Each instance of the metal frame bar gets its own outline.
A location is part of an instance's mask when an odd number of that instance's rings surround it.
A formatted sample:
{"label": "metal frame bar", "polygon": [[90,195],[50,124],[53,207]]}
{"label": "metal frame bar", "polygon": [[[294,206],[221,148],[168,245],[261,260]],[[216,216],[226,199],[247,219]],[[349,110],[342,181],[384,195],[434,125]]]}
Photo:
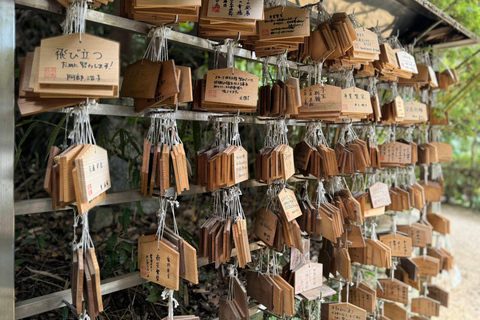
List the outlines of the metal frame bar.
{"label": "metal frame bar", "polygon": [[[21,200],[15,202],[15,215],[18,216],[30,214],[49,212],[53,211],[51,204],[51,198],[39,198],[41,199]],[[158,201],[156,197],[152,198],[147,198],[142,195],[139,190],[130,190],[126,191],[107,193],[107,199],[96,206],[102,206],[120,204],[141,201]],[[185,191],[179,196],[206,193],[208,192],[206,187],[191,184],[188,191]],[[244,189],[245,188],[266,186],[266,184],[258,182],[253,179],[251,179],[244,182],[240,183],[240,188]],[[167,197],[173,197],[175,192],[173,187],[168,190]],[[69,207],[62,209],[63,210],[69,210]]]}
{"label": "metal frame bar", "polygon": [[[72,301],[71,290],[69,289],[64,290],[23,301],[17,303],[15,309],[16,312],[15,319],[20,319],[38,314],[63,307],[66,305],[61,301],[64,300],[71,304]],[[131,273],[108,279],[101,281],[101,288],[102,296],[116,292],[145,283],[148,281],[142,278],[137,270],[136,272]],[[264,247],[263,243],[259,242],[252,242],[250,245],[250,251],[254,251]],[[197,258],[197,267],[199,268],[209,264],[207,258]],[[232,256],[236,256],[237,252],[235,248],[232,251]]]}
{"label": "metal frame bar", "polygon": [[14,126],[15,118],[14,86],[15,82],[14,66],[15,46],[15,7],[14,0],[0,0],[0,62],[1,60],[0,71],[2,75],[0,78],[0,163],[1,167],[0,174],[0,202],[2,206],[0,214],[0,314],[2,319],[13,319],[14,315],[14,299],[15,285],[14,280],[15,276],[14,269],[14,218],[14,162],[15,140],[15,130]]}

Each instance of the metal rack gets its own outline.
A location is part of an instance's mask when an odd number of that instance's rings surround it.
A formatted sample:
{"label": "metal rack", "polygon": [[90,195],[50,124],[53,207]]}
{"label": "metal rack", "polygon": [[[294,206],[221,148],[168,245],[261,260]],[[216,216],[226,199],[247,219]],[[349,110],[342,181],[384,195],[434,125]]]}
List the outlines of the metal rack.
{"label": "metal rack", "polygon": [[[0,83],[0,165],[0,201],[2,208],[0,215],[0,252],[2,256],[0,260],[0,313],[2,319],[19,319],[65,306],[62,300],[71,301],[70,290],[65,290],[15,303],[14,292],[14,226],[15,216],[52,211],[50,198],[14,201],[14,123],[15,119],[14,112],[15,105],[14,98],[15,6],[56,14],[64,14],[64,8],[53,0],[0,0],[0,61],[2,61]],[[88,9],[87,21],[134,33],[146,35],[152,26],[148,24]],[[101,290],[104,295],[145,283],[138,272],[134,272],[102,281]],[[183,44],[195,49],[213,51],[216,42],[172,30],[167,34],[170,41]],[[133,106],[107,104],[101,104],[89,110],[90,114],[129,117],[145,117],[145,113],[137,114]],[[136,190],[110,193],[101,205],[110,205],[147,200]],[[208,121],[212,113],[179,110],[176,114],[178,120],[197,121]],[[248,50],[236,48],[233,55],[241,58],[262,63],[263,59],[255,56],[254,52]],[[242,116],[247,124],[264,124],[265,122],[254,116]],[[208,192],[204,187],[192,185],[186,195]],[[265,186],[251,179],[241,184],[241,188]],[[305,122],[289,119],[287,125],[305,125]],[[291,69],[298,69],[305,65],[289,61]],[[258,243],[250,243],[250,250],[256,250],[262,246]],[[198,267],[203,266],[208,263],[203,259],[198,259]],[[317,14],[312,12],[311,20],[314,24],[318,19]],[[272,57],[268,62],[274,66],[277,60]],[[222,52],[226,52],[226,48],[222,46]],[[65,112],[65,110],[57,110],[53,112]],[[287,5],[296,6],[293,2]],[[173,188],[168,191],[173,193]]]}
{"label": "metal rack", "polygon": [[[71,293],[69,289],[18,302],[17,302],[13,311],[13,271],[8,286],[12,299],[8,300],[0,299],[7,302],[5,307],[10,306],[12,313],[6,319],[19,319],[48,311],[65,306],[62,300],[71,302]],[[148,24],[88,9],[87,21],[109,26],[127,31],[146,35],[152,26]],[[11,215],[9,215],[9,221],[13,224],[15,216],[47,212],[52,211],[50,197],[41,199],[23,200],[12,203]],[[111,293],[142,284],[146,281],[140,277],[138,272],[132,273],[108,279],[102,281],[101,290],[103,295]],[[130,105],[101,104],[88,110],[91,115],[105,115],[127,117],[146,117],[149,113],[136,113],[135,108]],[[213,51],[215,42],[171,30],[168,34],[168,40],[184,44],[197,49]],[[138,201],[156,201],[142,196],[138,190],[130,190],[121,192],[107,193],[107,199],[100,204],[101,206],[128,203]],[[63,14],[63,7],[54,1],[42,0],[15,0],[16,6],[57,14]],[[213,113],[178,110],[175,117],[179,120],[196,121],[209,121],[209,117],[217,114]],[[263,62],[263,59],[255,57],[254,52],[236,48],[234,54],[238,57],[257,62]],[[182,193],[183,196],[208,192],[205,187],[191,185],[189,191]],[[264,124],[265,122],[254,116],[242,115],[245,124]],[[266,186],[252,179],[241,184],[240,188]],[[287,120],[289,125],[305,125],[305,122],[298,122],[294,120]],[[249,249],[254,250],[261,248],[260,243],[251,243]],[[290,68],[295,69],[302,65],[290,61]],[[206,265],[207,261],[199,258],[198,267]],[[13,247],[13,229],[12,225],[10,238]],[[268,61],[273,65],[277,62],[274,57]],[[13,107],[10,107],[12,113],[10,121],[13,126]],[[53,111],[54,112],[67,112],[67,108]],[[13,266],[13,253],[11,259],[6,262]],[[13,185],[13,163],[12,161],[11,180]],[[13,87],[10,91],[13,106]],[[173,195],[174,189],[172,188],[168,191]],[[13,78],[8,84],[14,84]],[[13,145],[11,154],[13,160]],[[225,46],[221,49],[226,52]],[[10,201],[14,198],[11,194]],[[14,132],[12,128],[10,135]],[[10,2],[13,8],[13,1]]]}

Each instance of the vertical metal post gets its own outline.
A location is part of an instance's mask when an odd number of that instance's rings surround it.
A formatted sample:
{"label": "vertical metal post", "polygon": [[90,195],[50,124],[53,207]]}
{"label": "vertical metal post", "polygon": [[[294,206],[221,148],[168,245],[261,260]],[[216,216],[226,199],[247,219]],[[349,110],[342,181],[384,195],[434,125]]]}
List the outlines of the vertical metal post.
{"label": "vertical metal post", "polygon": [[14,0],[0,0],[0,87],[0,202],[1,206],[0,213],[0,318],[7,320],[14,319],[14,199],[14,141],[15,137],[14,124],[14,63],[15,41],[15,7]]}

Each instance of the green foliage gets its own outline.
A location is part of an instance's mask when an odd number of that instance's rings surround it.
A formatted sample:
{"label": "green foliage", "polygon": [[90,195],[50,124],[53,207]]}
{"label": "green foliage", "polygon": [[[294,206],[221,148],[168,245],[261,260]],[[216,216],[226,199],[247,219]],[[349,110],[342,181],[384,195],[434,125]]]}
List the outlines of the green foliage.
{"label": "green foliage", "polygon": [[[454,162],[444,167],[445,189],[447,200],[457,204],[473,207],[480,207],[480,192],[478,188],[480,181],[480,172],[472,169],[476,168],[480,155],[480,151],[478,147],[480,143],[479,138],[480,128],[477,105],[480,95],[480,46],[474,45],[443,50],[436,53],[441,60],[439,67],[446,69],[445,65],[456,70],[460,81],[456,86],[452,86],[448,92],[438,92],[438,113],[442,110],[448,110],[451,123],[451,127],[445,127],[443,134],[443,139],[454,146]],[[468,29],[474,32],[477,36],[480,35],[480,7],[477,0],[431,0],[432,3],[450,15]]]}
{"label": "green foliage", "polygon": [[27,138],[34,128],[38,123],[38,121],[35,121],[30,125],[23,135],[20,141],[17,146],[15,151],[14,168],[16,168],[16,167],[22,151],[21,147]]}

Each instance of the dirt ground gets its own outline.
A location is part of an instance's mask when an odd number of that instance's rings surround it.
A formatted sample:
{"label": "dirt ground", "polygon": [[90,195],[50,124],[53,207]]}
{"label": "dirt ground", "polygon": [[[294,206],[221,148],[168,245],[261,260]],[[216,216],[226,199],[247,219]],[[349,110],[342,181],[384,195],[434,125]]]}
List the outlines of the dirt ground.
{"label": "dirt ground", "polygon": [[474,213],[470,210],[454,206],[442,205],[442,214],[451,220],[451,234],[446,244],[448,249],[453,253],[455,261],[455,269],[447,274],[445,273],[437,280],[439,285],[447,289],[450,288],[449,304],[449,308],[441,307],[441,313],[438,319],[447,320],[470,319],[468,320],[480,319],[480,243],[479,239],[480,233],[480,213]]}

